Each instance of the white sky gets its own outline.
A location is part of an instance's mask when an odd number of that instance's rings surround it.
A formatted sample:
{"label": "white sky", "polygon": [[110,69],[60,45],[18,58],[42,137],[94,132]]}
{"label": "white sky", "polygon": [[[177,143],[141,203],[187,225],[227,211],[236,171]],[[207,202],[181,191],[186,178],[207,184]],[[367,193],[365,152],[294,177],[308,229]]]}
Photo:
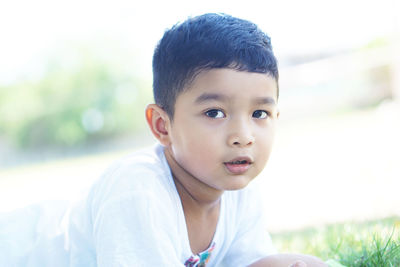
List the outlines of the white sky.
{"label": "white sky", "polygon": [[0,5],[0,82],[10,82],[21,73],[32,72],[39,68],[51,49],[72,41],[85,41],[103,37],[117,40],[135,47],[142,60],[144,73],[150,72],[151,57],[154,46],[161,37],[164,30],[187,17],[207,12],[223,12],[255,22],[272,37],[273,46],[278,56],[293,53],[308,53],[314,51],[332,50],[359,46],[377,37],[391,34],[399,29],[398,15],[400,12],[398,0],[339,0],[333,1],[313,0],[235,1],[224,0],[180,1],[176,0],[160,1],[152,1],[116,0],[112,1],[90,0],[1,0]]}

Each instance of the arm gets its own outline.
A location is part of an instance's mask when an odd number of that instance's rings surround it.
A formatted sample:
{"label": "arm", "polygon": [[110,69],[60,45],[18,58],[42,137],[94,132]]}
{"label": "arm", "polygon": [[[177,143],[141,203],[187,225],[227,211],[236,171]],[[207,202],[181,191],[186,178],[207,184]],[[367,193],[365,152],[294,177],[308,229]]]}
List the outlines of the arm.
{"label": "arm", "polygon": [[[236,236],[228,252],[225,257],[225,261],[228,266],[270,267],[328,267],[325,263],[316,257],[308,255],[296,254],[279,254],[273,246],[270,236],[266,230],[265,216],[263,212],[262,201],[260,197],[260,191],[256,188],[248,188],[250,193],[241,198],[239,203],[246,207],[239,213],[241,219]],[[239,212],[241,207],[239,206]]]}
{"label": "arm", "polygon": [[328,265],[318,258],[313,256],[300,254],[275,254],[263,258],[250,265],[249,267],[307,267],[328,267]]}

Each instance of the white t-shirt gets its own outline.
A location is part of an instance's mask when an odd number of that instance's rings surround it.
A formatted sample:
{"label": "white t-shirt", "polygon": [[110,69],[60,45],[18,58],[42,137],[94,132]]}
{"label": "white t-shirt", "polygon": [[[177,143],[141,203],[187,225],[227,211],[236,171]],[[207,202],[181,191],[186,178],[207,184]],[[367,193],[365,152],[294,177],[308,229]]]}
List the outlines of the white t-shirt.
{"label": "white t-shirt", "polygon": [[[161,145],[135,153],[111,166],[91,189],[86,199],[74,206],[65,218],[66,226],[66,246],[70,259],[70,266],[182,266],[192,255],[182,205]],[[275,253],[269,235],[266,231],[261,206],[261,202],[253,189],[247,188],[239,191],[227,191],[222,195],[219,220],[213,240],[215,246],[207,266],[245,266],[264,256]]]}
{"label": "white t-shirt", "polygon": [[[162,146],[157,145],[151,148],[138,152],[115,163],[95,183],[84,197],[68,208],[64,216],[65,204],[43,205],[28,208],[0,220],[0,266],[43,267],[47,266],[70,267],[158,266],[169,267],[181,267],[192,256],[183,209]],[[247,266],[259,258],[276,252],[272,245],[270,237],[265,228],[261,203],[254,188],[249,187],[238,191],[227,191],[222,195],[219,219],[212,243],[214,247],[206,267],[235,266]],[[63,227],[59,227],[61,219]]]}

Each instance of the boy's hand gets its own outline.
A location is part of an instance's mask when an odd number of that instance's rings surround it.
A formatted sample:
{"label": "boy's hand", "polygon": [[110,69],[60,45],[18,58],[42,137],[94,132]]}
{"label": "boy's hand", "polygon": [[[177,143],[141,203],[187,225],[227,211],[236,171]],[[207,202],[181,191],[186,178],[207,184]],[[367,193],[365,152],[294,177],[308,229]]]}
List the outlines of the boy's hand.
{"label": "boy's hand", "polygon": [[307,267],[307,264],[304,262],[300,260],[299,260],[295,262],[288,267]]}
{"label": "boy's hand", "polygon": [[318,258],[313,256],[308,255],[296,254],[274,254],[276,255],[271,255],[261,259],[254,263],[248,267],[328,267],[328,265]]}

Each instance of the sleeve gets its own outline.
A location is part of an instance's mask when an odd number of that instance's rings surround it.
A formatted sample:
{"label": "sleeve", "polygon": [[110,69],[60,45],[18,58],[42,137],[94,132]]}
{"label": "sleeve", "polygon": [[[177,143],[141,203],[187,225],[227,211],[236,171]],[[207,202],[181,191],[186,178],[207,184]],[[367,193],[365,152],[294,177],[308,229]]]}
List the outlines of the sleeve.
{"label": "sleeve", "polygon": [[129,266],[183,266],[179,259],[174,244],[174,239],[171,229],[171,215],[164,209],[160,207],[160,202],[153,193],[145,192],[135,192],[106,202],[99,208],[96,214],[93,214],[93,232],[94,246],[96,250],[96,259],[98,267]]}
{"label": "sleeve", "polygon": [[232,243],[227,253],[224,258],[224,266],[247,266],[259,259],[266,256],[277,253],[275,248],[272,243],[271,238],[267,230],[264,211],[261,198],[256,189],[249,192],[238,201],[239,205],[237,217],[238,219],[238,224],[236,233]]}

